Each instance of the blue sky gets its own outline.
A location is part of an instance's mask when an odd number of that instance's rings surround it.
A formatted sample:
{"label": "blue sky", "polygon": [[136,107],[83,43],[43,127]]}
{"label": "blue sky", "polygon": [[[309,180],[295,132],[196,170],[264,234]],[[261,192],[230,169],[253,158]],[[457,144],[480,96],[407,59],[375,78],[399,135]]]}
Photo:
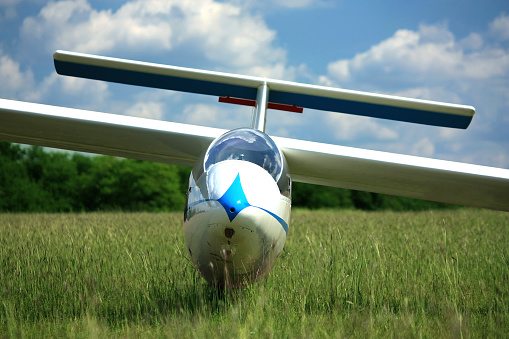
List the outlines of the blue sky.
{"label": "blue sky", "polygon": [[13,99],[224,128],[242,127],[250,124],[251,108],[216,103],[216,98],[57,76],[53,69],[52,52],[59,49],[181,66],[261,76],[286,80],[471,105],[478,111],[468,130],[457,130],[308,110],[301,115],[270,110],[267,119],[267,132],[272,135],[499,167],[509,168],[509,1],[440,0],[416,1],[248,0],[215,1],[211,0],[66,1],[0,0],[0,98]]}

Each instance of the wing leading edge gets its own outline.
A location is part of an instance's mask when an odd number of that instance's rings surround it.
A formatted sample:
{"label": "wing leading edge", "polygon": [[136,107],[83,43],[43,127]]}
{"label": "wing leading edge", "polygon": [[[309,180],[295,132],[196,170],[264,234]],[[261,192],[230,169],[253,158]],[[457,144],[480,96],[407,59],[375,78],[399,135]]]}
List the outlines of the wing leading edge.
{"label": "wing leading edge", "polygon": [[127,60],[57,50],[54,54],[55,68],[59,74],[126,84],[225,97],[256,100],[257,88],[266,83],[270,89],[269,102],[293,106],[372,117],[408,122],[430,125],[457,128],[467,128],[475,112],[474,107],[362,92],[255,77],[208,71]]}
{"label": "wing leading edge", "polygon": [[[353,189],[490,209],[509,211],[509,170],[482,166],[338,146],[291,139],[274,137],[274,141],[281,147],[289,164],[292,177],[295,181]],[[193,166],[201,153],[213,139],[222,134],[225,130],[88,111],[0,99],[0,140],[24,143],[70,150],[104,154],[188,166]]]}
{"label": "wing leading edge", "polygon": [[218,129],[111,114],[75,109],[16,101],[0,99],[0,140],[35,145],[78,151],[167,163],[192,167],[203,150],[207,148],[211,141],[226,131]]}

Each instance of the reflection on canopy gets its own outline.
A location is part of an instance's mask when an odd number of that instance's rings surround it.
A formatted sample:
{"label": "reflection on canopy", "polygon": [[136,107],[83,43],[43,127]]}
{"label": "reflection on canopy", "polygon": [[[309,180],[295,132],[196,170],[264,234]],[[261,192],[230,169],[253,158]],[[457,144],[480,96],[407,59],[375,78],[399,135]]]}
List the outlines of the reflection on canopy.
{"label": "reflection on canopy", "polygon": [[230,131],[226,133],[215,141],[209,148],[205,157],[205,170],[207,171],[212,165],[225,160],[244,160],[258,165],[266,170],[274,179],[277,183],[281,175],[283,168],[283,161],[280,152],[274,142],[265,134],[257,130],[243,128]]}

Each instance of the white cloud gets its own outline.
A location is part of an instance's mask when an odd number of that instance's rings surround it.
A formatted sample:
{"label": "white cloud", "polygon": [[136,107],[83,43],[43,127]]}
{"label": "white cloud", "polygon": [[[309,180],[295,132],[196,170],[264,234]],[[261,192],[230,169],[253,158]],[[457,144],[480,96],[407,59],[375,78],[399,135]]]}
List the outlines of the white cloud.
{"label": "white cloud", "polygon": [[10,19],[14,18],[18,16],[18,14],[16,10],[16,6],[22,1],[20,0],[0,0],[0,22],[7,19],[7,20]]}
{"label": "white cloud", "polygon": [[434,87],[416,87],[406,88],[402,90],[390,93],[397,96],[412,98],[445,102],[455,103],[462,104],[462,98],[458,94],[458,93],[444,86],[438,86]]}
{"label": "white cloud", "polygon": [[375,139],[387,141],[397,139],[398,135],[397,132],[377,122],[376,119],[351,115],[332,113],[331,114],[327,114],[325,120],[329,130],[333,132],[335,139],[342,141],[350,141],[354,140],[367,139],[371,140]]}
{"label": "white cloud", "polygon": [[[467,79],[474,80],[481,80],[499,76],[509,72],[509,52],[497,46],[486,46],[480,49],[483,45],[482,37],[478,34],[473,34],[458,43],[450,31],[443,25],[430,26],[422,25],[418,31],[399,30],[391,37],[371,47],[367,52],[357,54],[353,59],[339,60],[329,64],[328,69],[330,78],[337,81],[341,84],[364,82],[379,87],[397,87],[406,88],[410,86],[424,83],[429,84],[442,84],[451,80]],[[468,47],[474,51],[465,51],[464,46]]]}
{"label": "white cloud", "polygon": [[301,9],[315,7],[331,6],[334,5],[334,1],[328,0],[230,0],[229,2],[240,6],[246,8],[260,8],[266,11],[268,10],[281,9]]}
{"label": "white cloud", "polygon": [[106,82],[90,80],[59,75],[54,72],[43,79],[34,90],[30,92],[30,96],[25,99],[29,101],[40,101],[51,104],[57,104],[61,106],[68,106],[93,110],[102,110],[105,102],[109,97],[110,93]]}
{"label": "white cloud", "polygon": [[252,108],[225,104],[223,105],[198,103],[186,105],[182,113],[176,120],[191,124],[220,128],[230,129],[242,127],[249,127],[250,125]]}
{"label": "white cloud", "polygon": [[15,6],[16,5],[22,1],[20,0],[0,0],[0,6],[5,7]]}
{"label": "white cloud", "polygon": [[493,21],[490,25],[491,32],[499,39],[505,41],[505,40],[509,40],[509,16],[504,13],[503,13]]}
{"label": "white cloud", "polygon": [[291,8],[306,8],[320,3],[323,1],[311,0],[274,0],[274,4],[282,7]]}
{"label": "white cloud", "polygon": [[109,10],[96,10],[85,0],[68,0],[57,2],[49,2],[36,16],[25,19],[20,34],[28,46],[45,40],[45,54],[61,49],[98,54],[119,53],[139,55],[147,51],[153,54],[168,52],[181,48],[197,51],[196,55],[201,55],[220,68],[238,72],[289,79],[293,77],[293,71],[286,68],[286,54],[284,50],[273,45],[277,33],[269,28],[261,17],[250,13],[235,5],[209,0],[137,0],[128,2],[115,11]]}
{"label": "white cloud", "polygon": [[473,147],[468,146],[468,152],[462,155],[458,160],[463,162],[481,164],[490,166],[494,167],[505,168],[509,168],[509,155],[507,151],[507,146],[502,145],[489,141],[484,142],[482,141],[477,141],[477,145]]}
{"label": "white cloud", "polygon": [[[171,30],[168,24],[161,20],[151,21],[150,16],[140,3],[130,2],[123,6],[115,14],[111,10],[95,11],[86,0],[67,0],[69,1],[51,2],[44,6],[37,17],[26,18],[21,29],[22,36],[29,40],[47,39],[47,52],[52,52],[57,49],[67,49],[80,52],[97,53],[109,52],[115,48],[139,48],[154,47],[158,49],[170,49]],[[146,1],[146,5],[154,5],[150,2]]]}
{"label": "white cloud", "polygon": [[7,55],[3,55],[1,50],[0,53],[0,92],[3,97],[9,97],[17,99],[25,99],[29,93],[34,87],[35,83],[32,71],[29,69],[24,71],[20,69],[20,64]]}
{"label": "white cloud", "polygon": [[481,35],[482,34],[476,33],[471,33],[470,35],[460,41],[459,42],[459,47],[464,49],[465,50],[478,50],[482,48],[484,44],[484,40]]}
{"label": "white cloud", "polygon": [[33,73],[30,68],[23,70],[19,62],[15,61],[8,55],[3,54],[0,49],[0,94],[2,98],[6,98],[36,102],[53,103],[56,101],[63,105],[71,103],[75,106],[92,109],[97,109],[109,97],[108,84],[100,81],[93,81],[79,78],[59,76],[54,72],[44,78],[39,83],[35,78]]}
{"label": "white cloud", "polygon": [[164,116],[164,105],[159,102],[138,102],[133,106],[126,111],[125,114],[132,116],[143,118],[150,119],[162,120]]}
{"label": "white cloud", "polygon": [[194,4],[186,9],[188,15],[183,35],[194,41],[199,41],[207,58],[207,59],[224,64],[227,59],[228,66],[249,74],[264,75],[279,77],[284,77],[284,65],[286,57],[284,49],[273,47],[272,44],[276,36],[275,31],[269,29],[261,17],[247,14],[237,7],[231,5],[204,0],[201,6]]}
{"label": "white cloud", "polygon": [[426,137],[421,139],[416,143],[412,146],[411,154],[416,155],[427,157],[431,157],[435,154],[435,149],[434,145],[429,138]]}
{"label": "white cloud", "polygon": [[[320,76],[320,82],[324,84],[334,84],[342,87],[397,95],[407,97],[466,104],[475,106],[477,111],[472,124],[467,131],[440,128],[422,127],[418,125],[375,121],[398,136],[397,142],[386,142],[384,133],[379,134],[373,133],[381,130],[371,126],[371,121],[364,126],[361,122],[337,124],[338,130],[335,135],[338,140],[358,140],[368,134],[375,135],[379,142],[366,141],[360,146],[383,150],[423,156],[432,156],[495,166],[507,166],[507,148],[509,137],[502,135],[504,129],[509,129],[509,102],[507,98],[509,94],[509,50],[504,45],[509,19],[507,15],[501,15],[490,24],[490,31],[486,33],[474,32],[461,39],[457,39],[445,25],[421,25],[418,31],[406,30],[398,30],[390,37],[374,45],[365,52],[359,53],[350,59],[342,59],[329,63],[327,75]],[[483,147],[490,147],[490,152],[482,152]],[[325,121],[332,124],[330,118]]]}

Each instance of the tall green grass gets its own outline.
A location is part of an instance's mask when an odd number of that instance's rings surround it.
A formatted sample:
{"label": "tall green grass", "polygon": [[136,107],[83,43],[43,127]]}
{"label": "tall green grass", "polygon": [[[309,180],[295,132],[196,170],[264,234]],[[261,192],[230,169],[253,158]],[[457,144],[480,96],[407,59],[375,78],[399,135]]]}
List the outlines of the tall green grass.
{"label": "tall green grass", "polygon": [[193,269],[185,251],[180,213],[150,214],[139,213],[43,214],[0,214],[0,337],[101,337],[110,335],[126,337],[150,336],[157,337],[325,337],[362,336],[417,337],[505,337],[509,331],[509,214],[480,210],[435,211],[412,213],[295,210],[293,215],[285,250],[268,277],[244,289],[221,293],[211,290]]}

